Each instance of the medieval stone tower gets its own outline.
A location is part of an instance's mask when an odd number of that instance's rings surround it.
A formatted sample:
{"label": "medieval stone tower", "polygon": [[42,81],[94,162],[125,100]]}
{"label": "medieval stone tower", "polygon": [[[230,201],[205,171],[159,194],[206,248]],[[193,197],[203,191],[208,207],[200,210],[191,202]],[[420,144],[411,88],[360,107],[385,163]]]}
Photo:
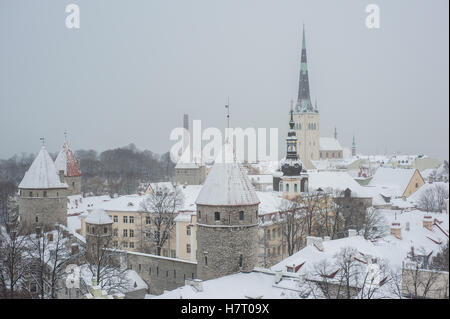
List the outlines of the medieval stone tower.
{"label": "medieval stone tower", "polygon": [[258,214],[259,200],[251,184],[243,167],[237,160],[230,144],[226,143],[224,149],[226,160],[220,163],[216,161],[209,174],[196,200],[197,208],[197,277],[203,280],[211,279],[239,272],[249,272],[257,265],[258,237]]}
{"label": "medieval stone tower", "polygon": [[77,161],[66,140],[64,144],[55,161],[55,165],[57,170],[57,173],[63,175],[64,180],[68,186],[68,196],[74,195],[81,194],[81,187],[82,175]]}
{"label": "medieval stone tower", "polygon": [[303,33],[300,70],[298,98],[294,111],[294,125],[298,139],[298,151],[300,158],[307,169],[313,168],[311,160],[319,160],[319,123],[320,119],[317,104],[313,107],[310,96],[306,48],[305,32],[303,27]]}
{"label": "medieval stone tower", "polygon": [[113,222],[110,216],[102,209],[95,209],[85,218],[86,234],[86,251],[88,260],[95,263],[100,259],[103,252],[102,248],[108,248],[111,246],[112,230],[112,226]]}
{"label": "medieval stone tower", "polygon": [[295,129],[294,130],[295,123],[293,119],[293,111],[291,108],[291,118],[289,124],[290,129],[286,141],[286,158],[281,161],[281,170],[283,174],[280,181],[279,190],[283,192],[283,197],[290,199],[296,197],[301,192],[308,192],[308,175],[304,169],[301,161],[298,156],[297,149],[298,142]]}
{"label": "medieval stone tower", "polygon": [[67,225],[67,184],[63,182],[57,174],[55,165],[44,145],[26,173],[18,187],[19,189],[19,215],[24,226],[28,228],[29,232],[33,232],[37,229],[44,229],[48,227],[52,228],[56,223],[64,225]]}

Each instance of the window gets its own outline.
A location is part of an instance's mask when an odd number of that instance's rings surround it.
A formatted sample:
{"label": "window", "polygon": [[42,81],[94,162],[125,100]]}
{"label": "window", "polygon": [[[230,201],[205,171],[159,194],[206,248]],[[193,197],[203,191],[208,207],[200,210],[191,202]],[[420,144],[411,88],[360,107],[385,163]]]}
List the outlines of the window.
{"label": "window", "polygon": [[208,261],[207,256],[204,256],[205,266],[209,265],[208,264]]}
{"label": "window", "polygon": [[150,266],[149,268],[149,275],[153,274],[152,273],[152,270]]}
{"label": "window", "polygon": [[267,240],[271,240],[270,231],[271,230],[267,230],[266,233]]}
{"label": "window", "polygon": [[272,231],[272,238],[275,239],[276,237],[276,231],[274,228]]}
{"label": "window", "polygon": [[116,227],[113,231],[113,236],[116,237],[118,236],[118,230]]}
{"label": "window", "polygon": [[118,221],[118,216],[114,216],[113,218],[113,222],[117,223]]}
{"label": "window", "polygon": [[38,216],[35,217],[35,222],[38,223]]}
{"label": "window", "polygon": [[123,246],[124,248],[128,248],[128,242],[123,242]]}
{"label": "window", "polygon": [[243,263],[243,258],[242,253],[239,257],[239,267],[242,267]]}
{"label": "window", "polygon": [[148,215],[146,218],[146,224],[149,225],[151,223],[151,219]]}
{"label": "window", "polygon": [[167,249],[163,249],[163,255],[164,257],[168,257],[168,250]]}
{"label": "window", "polygon": [[298,187],[296,182],[294,185],[294,192],[298,192]]}
{"label": "window", "polygon": [[198,211],[198,218],[200,221],[201,217],[201,211]]}
{"label": "window", "polygon": [[29,197],[32,197],[33,193],[31,192],[29,192]]}
{"label": "window", "polygon": [[171,250],[171,258],[176,258],[176,250]]}
{"label": "window", "polygon": [[286,184],[286,192],[289,192],[289,184]]}
{"label": "window", "polygon": [[167,269],[166,273],[166,277],[170,276],[169,275],[169,271]]}
{"label": "window", "polygon": [[138,264],[138,270],[141,271],[141,264]]}
{"label": "window", "polygon": [[174,278],[176,278],[176,270],[174,268],[173,273]]}
{"label": "window", "polygon": [[47,197],[47,191],[43,191],[43,197]]}
{"label": "window", "polygon": [[191,230],[190,226],[187,226],[186,229],[186,233],[189,237],[191,234]]}
{"label": "window", "polygon": [[125,229],[123,231],[123,237],[128,237],[128,231],[129,230]]}
{"label": "window", "polygon": [[220,212],[215,212],[215,221],[220,221]]}
{"label": "window", "polygon": [[281,237],[281,227],[279,227],[277,231],[278,233],[278,237]]}
{"label": "window", "polygon": [[186,251],[187,253],[191,253],[191,245],[190,244],[186,244]]}
{"label": "window", "polygon": [[106,234],[108,232],[108,228],[106,227],[104,227],[104,233]]}
{"label": "window", "polygon": [[415,188],[418,188],[418,183],[415,183]]}
{"label": "window", "polygon": [[134,242],[130,242],[129,245],[130,248],[134,248],[135,246],[134,247]]}
{"label": "window", "polygon": [[130,216],[129,219],[129,223],[134,223],[134,216]]}
{"label": "window", "polygon": [[114,241],[113,244],[116,249],[118,246],[118,241]]}
{"label": "window", "polygon": [[131,229],[129,231],[129,237],[134,237],[134,231],[135,230]]}
{"label": "window", "polygon": [[244,211],[240,211],[239,214],[239,220],[242,221],[244,220]]}
{"label": "window", "polygon": [[127,216],[123,216],[123,223],[128,223],[128,217]]}

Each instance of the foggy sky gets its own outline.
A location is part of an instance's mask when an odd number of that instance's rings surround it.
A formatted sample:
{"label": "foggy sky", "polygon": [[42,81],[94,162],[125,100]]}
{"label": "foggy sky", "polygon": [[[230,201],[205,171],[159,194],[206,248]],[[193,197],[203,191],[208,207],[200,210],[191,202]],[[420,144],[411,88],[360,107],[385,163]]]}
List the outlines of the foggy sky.
{"label": "foggy sky", "polygon": [[[202,119],[203,128],[211,126],[223,128],[226,124],[224,103],[230,95],[232,127],[279,127],[280,150],[284,151],[284,139],[287,131],[290,100],[297,98],[302,26],[305,22],[309,74],[312,102],[317,98],[320,114],[321,136],[331,136],[336,125],[341,145],[350,147],[353,133],[356,137],[358,152],[374,154],[401,152],[405,154],[425,154],[443,159],[449,158],[448,35],[448,0],[418,1],[282,0],[170,0],[147,1],[92,0],[46,1],[0,0],[0,158],[7,158],[16,153],[39,151],[41,136],[45,136],[49,151],[58,152],[64,140],[64,129],[68,130],[71,149],[94,149],[101,151],[134,143],[140,148],[160,153],[168,151],[174,143],[168,139],[171,129],[182,125],[182,113],[188,113],[191,119]],[[78,4],[81,12],[81,28],[77,30],[65,28],[65,6],[70,3]],[[381,11],[381,29],[368,29],[365,25],[365,6],[370,3],[378,4]]]}

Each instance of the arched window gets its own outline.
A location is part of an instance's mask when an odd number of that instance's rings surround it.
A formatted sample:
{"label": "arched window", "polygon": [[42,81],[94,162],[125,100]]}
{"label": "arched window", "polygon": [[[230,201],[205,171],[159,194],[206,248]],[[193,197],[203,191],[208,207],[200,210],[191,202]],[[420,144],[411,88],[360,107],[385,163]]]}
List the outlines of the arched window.
{"label": "arched window", "polygon": [[294,192],[298,192],[298,187],[296,182],[294,185]]}
{"label": "arched window", "polygon": [[282,191],[283,191],[283,184],[280,180],[279,186],[279,190]]}
{"label": "arched window", "polygon": [[286,184],[286,192],[289,192],[289,184]]}
{"label": "arched window", "polygon": [[208,261],[207,256],[204,256],[205,265],[207,266],[208,265]]}

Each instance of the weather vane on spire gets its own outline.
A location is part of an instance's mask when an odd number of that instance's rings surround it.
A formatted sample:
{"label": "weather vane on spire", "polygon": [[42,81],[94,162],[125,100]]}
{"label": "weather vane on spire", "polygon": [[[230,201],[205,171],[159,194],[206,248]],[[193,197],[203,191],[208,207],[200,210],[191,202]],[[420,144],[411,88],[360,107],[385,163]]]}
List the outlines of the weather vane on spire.
{"label": "weather vane on spire", "polygon": [[65,130],[64,133],[65,138],[65,142],[67,142],[67,133],[68,135],[67,130]]}
{"label": "weather vane on spire", "polygon": [[45,137],[41,137],[40,139],[42,142],[42,146],[45,146]]}

